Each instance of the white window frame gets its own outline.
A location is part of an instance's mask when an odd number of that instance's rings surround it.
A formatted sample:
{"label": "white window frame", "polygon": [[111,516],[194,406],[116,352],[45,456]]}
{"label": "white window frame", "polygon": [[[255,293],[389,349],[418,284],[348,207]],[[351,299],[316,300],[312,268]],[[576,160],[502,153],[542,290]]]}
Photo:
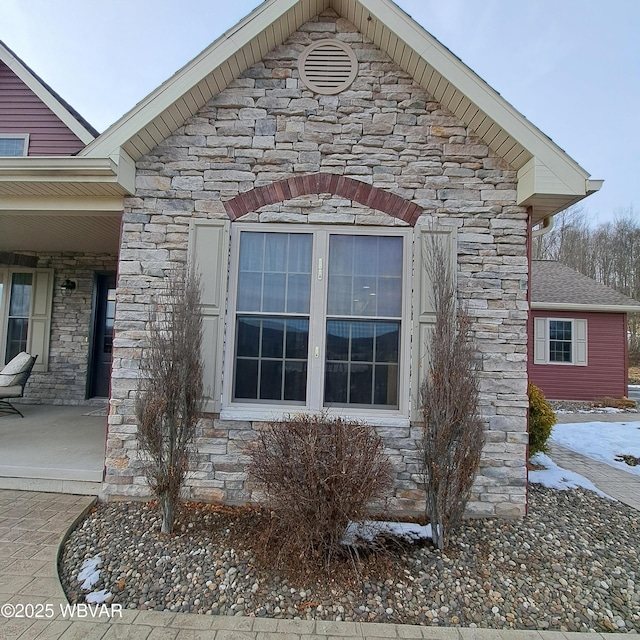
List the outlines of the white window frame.
{"label": "white window frame", "polygon": [[0,157],[22,157],[27,156],[28,152],[30,134],[18,134],[0,133],[0,139],[21,139],[23,142],[23,151],[21,156],[4,156],[0,155]]}
{"label": "white window frame", "polygon": [[[588,328],[586,319],[559,317],[534,317],[534,364],[565,366],[588,366]],[[550,356],[550,323],[555,321],[571,323],[571,362],[551,361]]]}
{"label": "white window frame", "polygon": [[[337,225],[316,225],[240,223],[232,226],[224,364],[222,410],[220,415],[222,419],[261,421],[280,420],[287,415],[299,413],[322,414],[346,416],[380,426],[405,426],[409,425],[410,395],[409,374],[410,364],[412,269],[412,251],[413,229],[404,227],[364,227]],[[329,236],[333,234],[375,236],[394,236],[403,238],[403,291],[399,358],[398,409],[344,407],[323,407],[324,378],[326,341],[323,337],[319,344],[312,344],[311,336],[324,336],[326,319],[326,284],[322,296],[311,296],[310,315],[310,340],[308,348],[307,397],[306,405],[233,402],[233,383],[240,234],[244,231],[283,233],[307,233],[313,235],[312,278],[317,277],[318,258],[323,258],[324,277],[328,274],[328,254]],[[319,347],[318,357],[314,357],[315,346]]]}

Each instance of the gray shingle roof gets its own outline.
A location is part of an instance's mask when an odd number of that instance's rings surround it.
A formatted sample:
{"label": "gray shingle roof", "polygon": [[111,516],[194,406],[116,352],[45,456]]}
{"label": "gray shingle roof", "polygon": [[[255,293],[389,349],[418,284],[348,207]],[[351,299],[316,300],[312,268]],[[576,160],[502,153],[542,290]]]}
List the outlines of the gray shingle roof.
{"label": "gray shingle roof", "polygon": [[533,305],[551,304],[556,308],[565,303],[569,307],[576,305],[588,306],[597,307],[607,306],[618,307],[626,307],[628,311],[636,308],[640,313],[640,302],[622,294],[556,261],[532,261],[531,284],[531,301]]}

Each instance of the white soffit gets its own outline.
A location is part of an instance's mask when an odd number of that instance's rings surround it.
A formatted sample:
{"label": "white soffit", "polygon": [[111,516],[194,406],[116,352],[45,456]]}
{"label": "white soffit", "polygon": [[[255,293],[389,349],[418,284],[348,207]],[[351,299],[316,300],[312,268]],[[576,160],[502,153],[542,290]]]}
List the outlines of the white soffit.
{"label": "white soffit", "polygon": [[121,217],[119,213],[105,213],[97,216],[93,210],[73,212],[43,211],[31,214],[0,211],[0,251],[23,252],[76,252],[117,254],[119,248]]}
{"label": "white soffit", "polygon": [[222,90],[245,70],[262,59],[266,53],[282,43],[303,24],[329,7],[348,20],[385,52],[445,107],[462,120],[495,152],[517,170],[522,184],[518,189],[518,203],[534,208],[534,220],[557,212],[599,188],[600,182],[588,180],[589,174],[437,40],[390,0],[266,0],[260,6],[142,101],[81,152],[83,156],[111,156],[121,147],[135,160],[163,141],[211,98]]}
{"label": "white soffit", "polygon": [[48,87],[18,58],[7,48],[0,43],[0,61],[7,65],[12,72],[66,125],[84,144],[88,144],[95,139],[94,134],[85,127],[69,110],[65,105],[56,95],[52,94]]}

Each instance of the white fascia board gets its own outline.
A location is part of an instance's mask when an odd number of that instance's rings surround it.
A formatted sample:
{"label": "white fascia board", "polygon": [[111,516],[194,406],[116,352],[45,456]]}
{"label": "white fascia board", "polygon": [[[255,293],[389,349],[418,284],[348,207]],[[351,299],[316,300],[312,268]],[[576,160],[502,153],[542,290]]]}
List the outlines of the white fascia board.
{"label": "white fascia board", "polygon": [[21,216],[33,214],[47,215],[53,212],[62,212],[65,216],[92,217],[111,216],[115,213],[123,213],[123,196],[33,196],[29,197],[19,196],[3,196],[0,200],[0,210],[3,216],[12,215],[17,215]]}
{"label": "white fascia board", "polygon": [[8,157],[0,158],[0,181],[10,180],[14,181],[18,180],[25,181],[42,179],[67,181],[82,177],[93,177],[101,179],[116,178],[118,171],[118,165],[112,158],[104,158],[72,156],[28,156],[26,157]]}
{"label": "white fascia board", "polygon": [[458,90],[543,164],[547,166],[552,173],[561,175],[572,182],[579,177],[584,185],[590,174],[520,113],[459,59],[396,5],[386,0],[358,0],[367,10],[390,29]]}
{"label": "white fascia board", "polygon": [[573,311],[585,313],[590,312],[623,313],[640,313],[640,303],[638,306],[630,305],[595,305],[572,303],[555,303],[533,302],[530,305],[532,310],[566,311],[569,312]]}
{"label": "white fascia board", "polygon": [[82,125],[55,96],[54,96],[42,84],[26,67],[7,50],[0,45],[0,60],[6,64],[17,77],[65,124],[85,145],[91,143],[96,137]]}
{"label": "white fascia board", "polygon": [[110,156],[129,140],[185,94],[261,33],[264,29],[277,20],[297,4],[300,0],[266,0],[237,25],[225,33],[200,54],[161,85],[80,152],[80,156]]}

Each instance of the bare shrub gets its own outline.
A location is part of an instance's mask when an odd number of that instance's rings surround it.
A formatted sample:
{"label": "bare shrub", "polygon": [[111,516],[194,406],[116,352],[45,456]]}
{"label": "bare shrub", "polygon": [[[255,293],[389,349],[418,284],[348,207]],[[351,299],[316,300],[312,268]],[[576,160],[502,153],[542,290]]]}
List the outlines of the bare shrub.
{"label": "bare shrub", "polygon": [[292,561],[294,565],[321,567],[328,571],[345,550],[342,543],[348,524],[362,519],[375,501],[383,502],[393,483],[393,470],[389,458],[384,454],[382,441],[369,425],[326,416],[294,415],[280,422],[271,422],[249,448],[250,459],[249,475],[265,495],[265,506],[273,512],[273,526],[268,536],[268,545],[277,566]]}
{"label": "bare shrub", "polygon": [[459,523],[464,513],[479,465],[484,439],[483,426],[477,413],[478,387],[475,355],[477,351],[470,335],[470,319],[464,309],[457,305],[453,277],[444,249],[434,241],[425,262],[433,287],[433,300],[436,314],[429,350],[429,367],[420,387],[423,435],[419,444],[426,497],[426,514],[431,524],[434,544],[441,550],[447,545],[450,533]]}
{"label": "bare shrub", "polygon": [[202,317],[200,311],[200,284],[197,278],[180,269],[167,276],[165,286],[149,316],[148,330],[149,334],[148,345],[142,352],[141,371],[136,407],[138,426],[137,437],[140,450],[144,457],[144,470],[150,486],[158,500],[162,511],[162,533],[172,533],[175,510],[189,466],[190,457],[193,452],[197,424],[203,407],[203,393],[201,349],[202,337]]}

